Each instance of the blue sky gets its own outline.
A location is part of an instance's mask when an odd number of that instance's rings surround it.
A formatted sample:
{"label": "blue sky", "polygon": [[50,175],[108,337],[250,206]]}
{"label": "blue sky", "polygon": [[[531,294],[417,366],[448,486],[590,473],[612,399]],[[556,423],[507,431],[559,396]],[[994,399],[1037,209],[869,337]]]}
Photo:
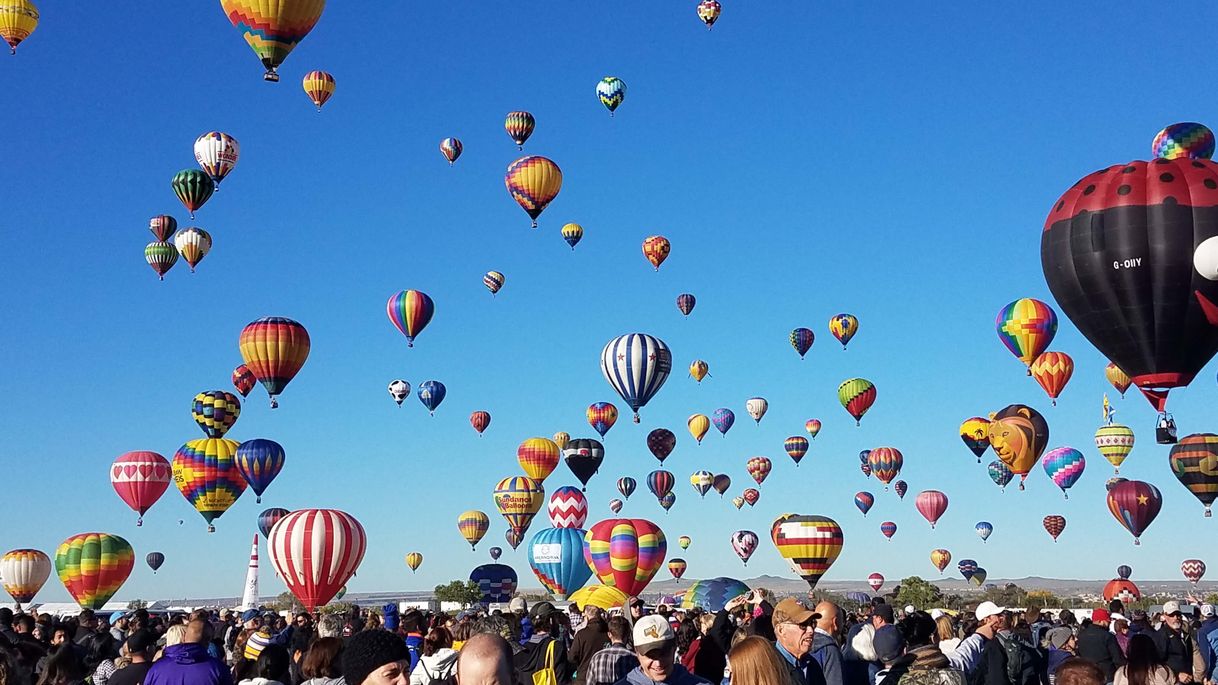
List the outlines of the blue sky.
{"label": "blue sky", "polygon": [[[344,508],[367,527],[370,548],[351,591],[425,589],[465,574],[505,532],[489,496],[499,478],[518,474],[515,445],[533,435],[591,435],[583,414],[591,401],[620,401],[599,373],[598,354],[610,337],[637,330],[659,336],[673,348],[676,370],[635,427],[625,416],[606,437],[607,460],[587,491],[598,521],[621,474],[641,481],[623,513],[659,522],[689,567],[686,578],[790,572],[767,539],[771,521],[784,511],[833,516],[845,527],[846,549],[826,578],[937,576],[926,555],[937,546],[978,561],[994,578],[1036,575],[1108,579],[1125,562],[1139,579],[1179,577],[1179,561],[1204,556],[1202,507],[1169,473],[1165,449],[1153,444],[1153,411],[1136,393],[1113,403],[1140,438],[1121,475],[1154,481],[1166,496],[1163,511],[1138,548],[1106,510],[1103,487],[1112,470],[1093,448],[1107,363],[1065,319],[1053,347],[1075,356],[1076,375],[1055,409],[992,331],[997,309],[1022,295],[1051,300],[1038,263],[1041,226],[1052,201],[1080,176],[1105,165],[1146,157],[1153,133],[1172,121],[1211,121],[1215,97],[1196,77],[1212,52],[1202,41],[1154,41],[1162,10],[1097,3],[1025,3],[1015,7],[817,4],[726,2],[720,23],[709,34],[694,15],[695,1],[581,3],[332,3],[315,30],[284,64],[281,84],[264,84],[259,63],[214,2],[151,4],[127,11],[45,2],[39,30],[0,66],[5,95],[4,209],[0,269],[8,287],[0,330],[0,391],[8,397],[0,455],[11,481],[0,545],[52,550],[68,535],[95,529],[127,536],[141,561],[118,598],[239,593],[256,515],[266,506]],[[168,456],[199,433],[188,413],[195,392],[228,386],[242,326],[264,315],[292,316],[309,328],[313,355],[272,412],[258,387],[229,437],[272,437],[287,448],[287,467],[257,506],[250,491],[206,535],[203,521],[172,487],[138,527],[107,481],[107,465],[125,450],[152,449]],[[1052,444],[1082,448],[1089,466],[1067,502],[1037,467],[1025,492],[999,492],[956,435],[961,419],[1028,402],[1049,418]],[[183,261],[160,283],[142,259],[148,216],[166,212],[191,225],[168,185],[176,170],[193,167],[192,140],[207,130],[224,130],[241,141],[241,162],[194,222],[212,233],[216,245],[192,276]],[[501,128],[504,113],[529,109],[539,122],[525,152],[550,156],[564,169],[564,188],[535,229],[503,189],[502,170],[519,155]],[[739,511],[713,494],[700,500],[686,479],[700,468],[730,474],[734,495],[750,484],[743,463],[756,454],[775,461],[758,506]],[[660,425],[679,434],[667,467],[678,476],[678,504],[666,515],[641,484],[655,465],[643,438]],[[406,287],[434,297],[437,315],[411,350],[383,314],[386,297]],[[911,493],[902,501],[858,473],[858,450],[883,445],[901,448]],[[1171,399],[1182,433],[1213,430],[1214,365]],[[443,380],[449,395],[433,419],[413,397],[399,410],[384,389],[393,378]],[[836,400],[837,383],[855,375],[875,381],[879,400],[857,429]],[[687,416],[724,406],[737,412],[737,426],[696,446],[684,428]],[[302,74],[316,67],[336,75],[337,94],[318,115],[298,86]],[[456,514],[471,507],[492,513],[492,530],[473,554],[455,531]],[[931,486],[947,492],[952,504],[933,533],[912,507],[915,493]],[[811,416],[826,425],[798,470],[781,449]],[[845,353],[827,333],[828,317],[842,310],[858,315],[862,329]],[[628,97],[612,120],[593,94],[604,75],[624,78]],[[674,253],[657,274],[641,256],[640,241],[657,232],[672,239]],[[753,529],[765,540],[746,570],[731,552],[728,535]],[[786,341],[792,327],[812,327],[818,341],[802,363]],[[461,137],[466,152],[451,169],[436,147],[445,135]],[[581,222],[587,235],[573,254],[557,233],[566,221]],[[1044,514],[1065,514],[1069,526],[1055,545],[1040,526]],[[1198,27],[1214,21],[1214,9],[1197,2],[1176,12]],[[746,418],[744,401],[764,395],[771,410],[758,427]],[[480,283],[488,268],[504,272],[508,282],[496,299]],[[683,370],[696,357],[709,362],[711,377],[697,386]],[[871,490],[878,502],[865,519],[851,503],[856,490]],[[698,306],[686,321],[673,304],[679,292],[696,293]],[[533,586],[524,546],[503,556]],[[466,420],[478,408],[494,417],[481,439]],[[168,558],[156,577],[141,562],[154,549]],[[426,556],[416,576],[401,561],[411,550]],[[996,528],[984,546],[972,530],[979,519]],[[891,544],[877,530],[886,518],[901,526]],[[53,577],[39,599],[68,598]],[[576,482],[562,465],[546,486]],[[688,552],[674,544],[683,533],[695,538]],[[264,592],[280,589],[264,569]]]}

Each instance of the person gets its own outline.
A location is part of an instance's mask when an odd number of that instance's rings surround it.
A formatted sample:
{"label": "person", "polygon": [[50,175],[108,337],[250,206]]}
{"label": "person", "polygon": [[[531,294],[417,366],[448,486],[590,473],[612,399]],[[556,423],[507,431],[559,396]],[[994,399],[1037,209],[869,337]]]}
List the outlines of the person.
{"label": "person", "polygon": [[1049,685],[1055,685],[1056,672],[1062,663],[1076,656],[1076,638],[1070,628],[1063,626],[1056,626],[1046,631],[1044,638],[1048,646],[1046,658],[1046,674]]}
{"label": "person", "polygon": [[[905,617],[896,628],[905,639],[905,652],[902,658],[896,662],[896,685],[965,685],[963,672],[953,667],[948,659],[938,647],[938,625],[927,612],[916,611]],[[890,669],[889,678],[894,674]]]}
{"label": "person", "polygon": [[77,622],[77,629],[72,639],[73,642],[83,647],[86,642],[90,639],[98,624],[98,620],[94,611],[86,608],[81,610],[78,615]]}
{"label": "person", "polygon": [[610,618],[607,624],[607,636],[610,644],[596,652],[590,660],[584,675],[586,685],[612,685],[626,678],[627,674],[638,666],[639,662],[633,651],[627,647],[627,640],[631,633],[630,625],[625,617],[618,615]]}
{"label": "person", "polygon": [[353,635],[342,653],[342,672],[346,685],[408,685],[410,654],[404,641],[393,633],[383,630],[361,630]]}
{"label": "person", "polygon": [[873,642],[875,629],[872,616],[879,607],[884,605],[882,598],[876,598],[877,603],[874,608],[861,607],[858,622],[847,631],[843,647],[843,678],[846,685],[870,685],[881,665],[876,658]]}
{"label": "person", "polygon": [[821,616],[793,597],[782,600],[773,610],[773,625],[776,638],[776,648],[792,672],[792,677],[798,685],[826,685],[823,670],[815,658],[810,655],[816,622]]}
{"label": "person", "polygon": [[1058,667],[1056,682],[1060,685],[1104,685],[1103,675],[1101,670],[1094,663],[1082,658],[1076,657],[1067,660]]}
{"label": "person", "polygon": [[240,681],[239,685],[290,685],[289,673],[290,659],[288,649],[278,644],[269,644],[262,650],[255,664],[253,677]]}
{"label": "person", "polygon": [[1122,653],[1127,656],[1128,652],[1128,643],[1130,636],[1130,624],[1128,620],[1114,618],[1111,625],[1113,634],[1117,641]]}
{"label": "person", "polygon": [[1151,634],[1159,651],[1159,656],[1162,661],[1175,675],[1176,682],[1184,684],[1193,682],[1193,659],[1194,643],[1189,628],[1184,622],[1179,603],[1175,601],[1167,601],[1163,608],[1163,624]]}
{"label": "person", "polygon": [[[341,656],[343,649],[343,642],[339,636],[323,636],[314,641],[305,655],[301,668],[302,675],[305,679],[300,685],[342,685]],[[319,635],[320,635],[322,622],[318,621]]]}
{"label": "person", "polygon": [[460,651],[457,664],[457,680],[462,685],[515,685],[512,662],[512,648],[507,640],[495,633],[478,632],[470,636]]}
{"label": "person", "polygon": [[405,632],[405,642],[411,654],[410,670],[411,675],[421,659],[424,639],[423,632],[424,620],[422,614],[418,610],[412,609],[400,616],[400,629]]}
{"label": "person", "polygon": [[166,646],[162,654],[162,658],[153,664],[144,679],[144,685],[232,685],[233,681],[229,671],[222,662],[208,654],[207,645],[210,640],[210,624],[201,620],[193,620],[186,626],[181,643]]}
{"label": "person", "polygon": [[0,607],[0,640],[9,645],[16,645],[18,641],[18,637],[13,628],[14,612],[9,607]]}
{"label": "person", "polygon": [[342,637],[343,625],[343,618],[336,614],[326,614],[317,622],[317,636],[320,638],[337,638]]}
{"label": "person", "polygon": [[946,656],[952,654],[961,642],[955,631],[952,619],[949,615],[942,613],[934,618],[936,625],[936,634],[935,638],[940,651]]}
{"label": "person", "polygon": [[1099,608],[1092,611],[1091,622],[1080,629],[1077,640],[1077,655],[1096,664],[1104,675],[1105,682],[1112,682],[1115,671],[1125,663],[1125,658],[1114,634],[1109,631],[1110,613],[1107,609]]}
{"label": "person", "polygon": [[419,662],[411,672],[410,677],[410,685],[428,685],[433,682],[444,682],[455,674],[458,651],[452,648],[452,636],[448,629],[442,626],[437,626],[429,631],[422,644]]}
{"label": "person", "polygon": [[109,678],[109,685],[141,685],[152,664],[151,660],[155,650],[155,637],[150,631],[144,630],[134,631],[127,639],[125,646],[129,664],[118,670]]}
{"label": "person", "polygon": [[732,664],[730,680],[731,685],[796,685],[793,673],[771,642],[756,635],[746,637],[733,646],[728,657]]}
{"label": "person", "polygon": [[84,680],[86,673],[74,647],[70,641],[66,641],[61,644],[48,656],[37,685],[80,685]]}
{"label": "person", "polygon": [[514,656],[514,665],[518,677],[526,683],[532,682],[534,674],[545,669],[552,668],[559,684],[571,682],[572,670],[565,642],[557,637],[561,635],[560,613],[551,602],[542,601],[533,605],[529,612],[529,619],[532,629],[532,635],[522,646],[522,650]]}
{"label": "person", "polygon": [[695,666],[698,654],[701,648],[702,638],[699,621],[694,618],[688,618],[675,627],[677,651],[677,657],[682,665],[692,672],[696,672]]}
{"label": "person", "polygon": [[814,611],[820,617],[816,620],[810,653],[821,667],[827,685],[844,685],[841,650],[837,642],[837,636],[840,632],[843,612],[835,603],[823,601],[816,605]]}
{"label": "person", "polygon": [[975,619],[979,622],[971,634],[964,638],[948,657],[953,667],[962,671],[968,680],[972,681],[981,663],[981,657],[987,644],[994,639],[995,634],[1003,622],[1005,609],[990,601],[984,601],[979,604],[974,613]]}
{"label": "person", "polygon": [[106,685],[110,677],[115,671],[114,657],[118,655],[113,635],[107,631],[94,632],[82,645],[85,649],[84,664],[86,672],[91,674],[90,679],[93,685]]}
{"label": "person", "polygon": [[585,675],[593,656],[598,651],[609,643],[608,626],[603,617],[603,612],[598,606],[586,605],[582,613],[583,619],[583,627],[577,630],[568,652],[568,659],[575,674],[574,682],[580,685],[584,685],[586,681]]}
{"label": "person", "polygon": [[1217,659],[1215,659],[1215,650],[1210,638],[1213,633],[1218,632],[1218,613],[1213,604],[1205,603],[1200,606],[1201,623],[1197,630],[1196,637],[1196,643],[1204,665],[1204,672],[1207,676],[1214,671]]}
{"label": "person", "polygon": [[875,677],[875,685],[881,685],[885,682],[889,685],[895,685],[904,673],[908,662],[904,659],[906,646],[902,632],[896,626],[886,625],[876,631],[873,640],[873,645],[881,667]]}
{"label": "person", "polygon": [[111,613],[110,620],[111,627],[109,632],[114,638],[116,642],[121,644],[126,640],[129,622],[128,616],[122,611]]}
{"label": "person", "polygon": [[568,619],[572,630],[572,634],[576,634],[586,626],[589,619],[589,609],[594,609],[599,611],[599,607],[595,607],[591,605],[586,605],[581,613],[576,603],[572,603],[567,606],[568,615]]}
{"label": "person", "polygon": [[519,622],[520,629],[517,641],[522,645],[529,641],[532,637],[533,627],[526,600],[522,597],[517,596],[511,599],[509,603],[509,611]]}
{"label": "person", "polygon": [[667,620],[657,615],[647,615],[634,622],[633,633],[634,649],[639,665],[627,673],[626,677],[618,681],[618,685],[655,685],[660,682],[666,685],[711,685],[708,681],[690,672],[683,666],[676,662],[676,636]]}
{"label": "person", "polygon": [[1149,635],[1141,634],[1130,638],[1128,662],[1116,670],[1112,681],[1113,685],[1171,685],[1176,682],[1176,677],[1163,662],[1153,638]]}
{"label": "person", "polygon": [[1019,638],[1009,627],[1009,617],[1004,611],[997,622],[994,637],[985,644],[976,676],[976,685],[1039,685],[1042,668],[1040,653],[1031,645]]}
{"label": "person", "polygon": [[1042,612],[1040,608],[1036,607],[1030,607],[1025,614],[1025,620],[1028,622],[1032,645],[1041,646],[1044,642],[1047,631],[1054,627],[1049,614]]}

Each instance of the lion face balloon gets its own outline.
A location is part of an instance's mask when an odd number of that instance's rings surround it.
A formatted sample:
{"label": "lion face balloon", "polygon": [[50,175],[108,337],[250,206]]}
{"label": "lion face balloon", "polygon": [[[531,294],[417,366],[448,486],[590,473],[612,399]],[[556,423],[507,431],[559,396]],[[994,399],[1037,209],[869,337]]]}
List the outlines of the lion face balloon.
{"label": "lion face balloon", "polygon": [[1013,404],[990,416],[991,422],[989,428],[989,442],[1001,461],[1014,473],[1021,477],[1020,490],[1024,489],[1023,481],[1031,469],[1039,460],[1048,443],[1049,431],[1047,423],[1042,415],[1034,409],[1025,405]]}

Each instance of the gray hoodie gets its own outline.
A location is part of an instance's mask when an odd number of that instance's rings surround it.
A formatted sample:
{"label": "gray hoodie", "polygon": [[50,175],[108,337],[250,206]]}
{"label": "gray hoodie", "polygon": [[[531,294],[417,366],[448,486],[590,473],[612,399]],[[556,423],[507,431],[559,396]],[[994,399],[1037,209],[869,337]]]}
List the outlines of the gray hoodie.
{"label": "gray hoodie", "polygon": [[813,657],[821,666],[827,685],[843,685],[842,653],[840,648],[832,636],[818,630],[814,635],[810,651]]}
{"label": "gray hoodie", "polygon": [[421,657],[418,664],[411,674],[410,679],[410,685],[427,685],[433,681],[443,679],[455,673],[458,652],[450,648],[440,648],[435,654]]}
{"label": "gray hoodie", "polygon": [[708,681],[688,671],[679,663],[675,663],[672,671],[667,679],[663,681],[654,681],[644,674],[641,667],[637,667],[629,672],[626,678],[614,685],[711,685]]}

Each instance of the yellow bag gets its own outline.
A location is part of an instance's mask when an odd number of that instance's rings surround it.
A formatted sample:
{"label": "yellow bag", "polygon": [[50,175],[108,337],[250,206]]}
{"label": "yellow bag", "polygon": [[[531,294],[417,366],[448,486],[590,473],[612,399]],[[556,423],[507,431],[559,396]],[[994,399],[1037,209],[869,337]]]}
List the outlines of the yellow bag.
{"label": "yellow bag", "polygon": [[538,670],[532,675],[533,685],[558,685],[558,678],[555,670],[554,655],[556,640],[552,638],[547,647],[545,662],[543,668]]}

